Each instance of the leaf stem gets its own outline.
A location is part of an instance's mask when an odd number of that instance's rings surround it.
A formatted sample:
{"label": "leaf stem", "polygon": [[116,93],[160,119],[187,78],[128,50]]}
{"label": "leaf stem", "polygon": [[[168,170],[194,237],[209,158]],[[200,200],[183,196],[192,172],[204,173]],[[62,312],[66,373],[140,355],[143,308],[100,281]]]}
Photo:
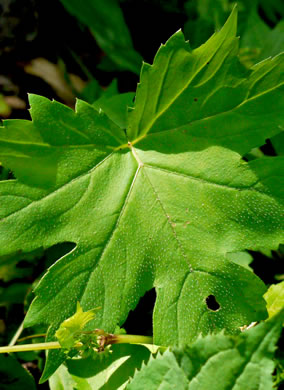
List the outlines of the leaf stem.
{"label": "leaf stem", "polygon": [[[123,343],[132,344],[152,344],[153,340],[152,337],[136,335],[107,334],[107,333],[100,337],[102,338],[102,346],[106,346],[112,344],[119,344]],[[28,351],[46,350],[53,349],[58,349],[62,348],[59,342],[47,342],[45,343],[38,343],[19,345],[8,346],[0,347],[0,353],[8,353]],[[83,345],[79,342],[78,345],[73,346],[76,347],[80,347]],[[96,330],[96,333],[99,333],[98,330]]]}
{"label": "leaf stem", "polygon": [[46,337],[46,333],[42,333],[42,334],[29,335],[21,338],[16,341],[19,343],[29,339],[39,338]]}
{"label": "leaf stem", "polygon": [[59,342],[49,342],[45,343],[37,343],[20,345],[0,347],[0,353],[10,353],[15,352],[32,351],[41,350],[58,349],[62,348]]}
{"label": "leaf stem", "polygon": [[114,334],[109,340],[109,344],[118,344],[122,343],[137,344],[152,344],[153,342],[153,338],[148,336],[132,335]]}

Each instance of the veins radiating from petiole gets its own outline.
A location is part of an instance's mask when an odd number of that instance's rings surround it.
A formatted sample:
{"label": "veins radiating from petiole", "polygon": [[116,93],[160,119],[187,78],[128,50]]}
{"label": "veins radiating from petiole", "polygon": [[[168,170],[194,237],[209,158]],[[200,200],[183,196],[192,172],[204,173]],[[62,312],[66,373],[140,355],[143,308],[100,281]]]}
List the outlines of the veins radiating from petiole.
{"label": "veins radiating from petiole", "polygon": [[136,152],[136,151],[131,142],[128,142],[128,146],[130,149],[134,157],[138,164],[138,169],[142,168],[144,165],[144,164],[140,159]]}

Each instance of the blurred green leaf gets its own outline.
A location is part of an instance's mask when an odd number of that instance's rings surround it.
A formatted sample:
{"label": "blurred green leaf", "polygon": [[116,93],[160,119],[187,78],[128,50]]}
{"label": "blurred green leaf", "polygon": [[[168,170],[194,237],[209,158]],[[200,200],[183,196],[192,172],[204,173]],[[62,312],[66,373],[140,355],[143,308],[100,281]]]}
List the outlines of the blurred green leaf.
{"label": "blurred green leaf", "polygon": [[270,31],[270,29],[264,21],[260,17],[257,11],[257,2],[255,1],[254,7],[248,7],[246,11],[249,13],[246,16],[245,24],[243,27],[243,29],[240,42],[240,46],[243,48],[256,49],[261,50],[263,46],[265,38]]}
{"label": "blurred green leaf", "polygon": [[7,282],[17,278],[24,278],[31,275],[33,271],[36,262],[42,257],[44,253],[42,249],[38,249],[28,253],[22,253],[21,251],[14,253],[10,255],[2,256],[0,258],[0,280]]}
{"label": "blurred green leaf", "polygon": [[[77,386],[73,378],[69,373],[67,369],[64,365],[61,365],[56,371],[49,379],[49,384],[50,390],[74,390],[74,389],[76,385],[76,390],[92,390],[88,388],[90,387]],[[87,382],[84,379],[83,382]]]}
{"label": "blurred green leaf", "polygon": [[116,63],[121,70],[130,70],[138,75],[142,64],[142,57],[134,50],[130,34],[124,20],[123,15],[117,0],[87,0],[80,2],[77,0],[61,0],[61,1],[68,11],[83,23],[90,28],[95,37],[98,44],[105,53],[109,56],[112,61]]}
{"label": "blurred green leaf", "polygon": [[14,283],[12,284],[4,287],[0,287],[0,306],[13,303],[13,304],[18,303],[23,303],[24,298],[30,286],[30,284],[24,283]]}
{"label": "blurred green leaf", "polygon": [[133,376],[136,369],[140,369],[142,363],[148,361],[151,354],[148,348],[142,345],[128,344],[118,344],[112,346],[112,353],[104,357],[97,356],[97,358],[77,359],[67,360],[67,366],[70,373],[75,376],[86,378],[92,390],[116,390],[128,381],[129,377]]}
{"label": "blurred green leaf", "polygon": [[68,369],[62,365],[51,377],[49,380],[51,390],[73,390],[74,387],[78,390],[116,390],[124,388],[130,377],[134,375],[135,370],[140,368],[143,362],[147,362],[150,356],[150,351],[145,347],[140,345],[122,344],[112,345],[112,353],[102,357],[99,356],[95,359],[91,357],[83,359],[70,359],[66,361]]}
{"label": "blurred green leaf", "polygon": [[282,20],[282,21],[278,23],[276,27],[263,37],[262,36],[262,41],[263,43],[261,52],[257,60],[260,61],[270,56],[272,57],[284,51],[284,20]]}
{"label": "blurred green leaf", "polygon": [[267,307],[268,313],[270,318],[275,315],[282,310],[283,310],[284,306],[284,281],[280,282],[281,283],[271,285],[268,290],[264,295],[264,297],[267,303]]}
{"label": "blurred green leaf", "polygon": [[0,390],[36,390],[36,386],[33,378],[30,373],[22,367],[20,363],[15,359],[11,356],[6,354],[0,354]]}
{"label": "blurred green leaf", "polygon": [[274,148],[277,155],[282,156],[284,155],[284,131],[280,133],[271,138],[271,142]]}
{"label": "blurred green leaf", "polygon": [[275,23],[277,23],[279,19],[279,17],[284,17],[284,4],[283,0],[259,0],[259,4],[260,4],[263,10],[266,17],[271,21]]}

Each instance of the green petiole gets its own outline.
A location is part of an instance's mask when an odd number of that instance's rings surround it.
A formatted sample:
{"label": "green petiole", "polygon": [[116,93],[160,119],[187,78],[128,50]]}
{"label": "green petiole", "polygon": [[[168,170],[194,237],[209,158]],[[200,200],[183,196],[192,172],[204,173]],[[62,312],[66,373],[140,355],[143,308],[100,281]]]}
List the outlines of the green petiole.
{"label": "green petiole", "polygon": [[[100,338],[102,342],[103,347],[112,344],[119,344],[123,343],[134,344],[152,344],[153,342],[152,337],[136,335],[107,334],[99,335],[103,331],[97,330],[92,332],[98,334],[98,338]],[[0,347],[0,353],[8,353],[29,351],[46,350],[54,349],[58,349],[62,348],[59,342],[47,342],[45,343],[37,343],[20,345],[8,346]],[[82,343],[78,343],[73,347],[78,348],[82,347]]]}

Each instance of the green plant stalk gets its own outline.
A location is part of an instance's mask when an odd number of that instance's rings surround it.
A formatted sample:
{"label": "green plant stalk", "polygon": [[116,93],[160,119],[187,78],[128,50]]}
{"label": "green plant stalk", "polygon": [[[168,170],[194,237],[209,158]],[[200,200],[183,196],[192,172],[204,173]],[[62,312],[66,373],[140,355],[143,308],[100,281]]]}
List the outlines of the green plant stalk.
{"label": "green plant stalk", "polygon": [[18,339],[17,342],[20,343],[24,341],[29,339],[40,338],[46,337],[46,333],[41,333],[43,334],[38,334],[26,336]]}
{"label": "green plant stalk", "polygon": [[153,344],[153,338],[148,336],[130,335],[113,335],[113,337],[110,341],[110,344],[118,344],[122,343],[137,344]]}
{"label": "green plant stalk", "polygon": [[[62,348],[59,342],[49,342],[45,343],[37,343],[20,345],[12,346],[8,346],[0,347],[0,353],[8,353],[19,352],[30,351],[43,350],[58,349]],[[110,334],[108,336],[106,345],[113,344],[127,343],[128,344],[152,344],[152,337],[135,335],[114,335]],[[73,347],[81,347],[82,345],[80,342]]]}
{"label": "green plant stalk", "polygon": [[23,322],[22,322],[14,335],[9,344],[9,346],[14,346],[16,343],[23,330]]}
{"label": "green plant stalk", "polygon": [[32,351],[41,350],[58,349],[62,348],[59,342],[49,342],[45,343],[40,343],[28,344],[12,346],[8,346],[0,347],[0,353],[8,353],[17,352]]}

